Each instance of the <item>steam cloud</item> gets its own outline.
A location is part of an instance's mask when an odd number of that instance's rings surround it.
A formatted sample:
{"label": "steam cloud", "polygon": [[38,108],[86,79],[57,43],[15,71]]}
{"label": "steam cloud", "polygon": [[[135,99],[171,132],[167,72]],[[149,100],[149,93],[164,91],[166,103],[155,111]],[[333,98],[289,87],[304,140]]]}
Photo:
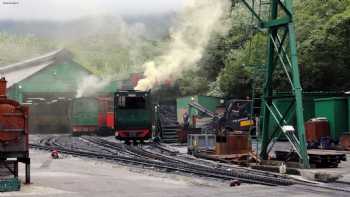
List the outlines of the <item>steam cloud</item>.
{"label": "steam cloud", "polygon": [[229,24],[229,19],[225,20],[225,15],[231,7],[231,2],[228,0],[187,0],[184,9],[180,14],[176,27],[172,29],[170,46],[166,53],[152,61],[146,62],[143,66],[145,70],[144,73],[145,78],[139,81],[135,89],[138,90],[148,90],[159,84],[171,79],[172,80],[179,78],[184,71],[194,68],[196,64],[201,58],[204,51],[211,37],[214,33],[221,34],[225,34],[228,30]]}
{"label": "steam cloud", "polygon": [[[129,58],[132,64],[136,64],[142,62],[140,56],[142,56],[142,38],[145,33],[145,25],[142,23],[127,24],[121,17],[113,16],[99,16],[90,18],[87,24],[82,25],[82,27],[76,27],[81,37],[88,42],[94,42],[89,40],[96,36],[99,40],[103,39],[107,37],[103,42],[110,42],[109,44],[119,45],[122,49],[127,49],[129,53]],[[76,98],[95,96],[99,92],[106,86],[114,79],[118,79],[125,78],[129,72],[130,72],[135,68],[130,65],[126,65],[118,69],[120,70],[113,70],[112,71],[113,67],[109,68],[108,73],[104,73],[101,78],[92,75],[90,76],[86,76],[81,78],[76,91]],[[109,35],[113,35],[115,38],[109,40]],[[84,28],[89,28],[89,31],[83,32]],[[98,66],[105,66],[106,62],[104,62],[105,64]],[[74,32],[74,35],[78,34],[78,33]],[[99,49],[103,51],[107,49]],[[97,47],[95,50],[99,50]]]}
{"label": "steam cloud", "polygon": [[110,80],[108,79],[103,79],[103,80],[91,75],[92,76],[84,77],[82,81],[78,86],[76,97],[77,98],[93,96],[95,94],[107,85],[109,84]]}

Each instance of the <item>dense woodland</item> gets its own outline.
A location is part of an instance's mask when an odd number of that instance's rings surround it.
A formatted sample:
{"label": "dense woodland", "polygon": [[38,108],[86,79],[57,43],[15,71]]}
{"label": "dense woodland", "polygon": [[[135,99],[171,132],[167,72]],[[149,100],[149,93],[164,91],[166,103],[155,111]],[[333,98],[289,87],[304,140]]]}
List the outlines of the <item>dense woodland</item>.
{"label": "dense woodland", "polygon": [[[346,0],[329,0],[325,1],[319,0],[308,1],[296,0],[294,8],[301,76],[302,84],[305,91],[350,91],[350,1]],[[267,57],[267,34],[254,30],[254,23],[252,23],[252,17],[243,13],[249,13],[241,6],[236,6],[233,10],[234,24],[230,32],[227,36],[213,40],[213,44],[207,49],[207,53],[204,57],[199,70],[193,72],[189,72],[179,83],[182,94],[191,94],[200,92],[218,96],[243,97],[251,94],[253,88],[257,91],[261,90],[264,82],[264,67]],[[236,22],[237,12],[241,16],[239,22]],[[281,77],[281,81],[284,76],[276,72],[276,78]],[[200,83],[193,83],[189,82],[195,78],[194,82],[201,81]],[[210,79],[208,83],[201,78]],[[188,87],[191,83],[195,87]],[[283,86],[284,83],[279,83]]]}
{"label": "dense woodland", "polygon": [[[166,48],[168,41],[167,31],[159,30],[157,36],[143,36],[143,32],[148,34],[153,28],[146,30],[144,25],[140,25],[135,21],[120,25],[120,21],[116,24],[110,17],[104,25],[100,25],[98,29],[89,34],[81,34],[77,37],[75,33],[68,39],[55,39],[30,35],[19,35],[11,33],[0,33],[0,66],[17,61],[19,57],[31,57],[59,47],[64,47],[72,51],[75,56],[75,60],[102,77],[107,73],[115,73],[122,74],[142,71],[139,65],[159,54]],[[216,96],[243,97],[251,94],[252,90],[261,91],[264,81],[264,66],[267,56],[267,37],[265,33],[258,30],[256,21],[243,5],[236,5],[228,17],[232,17],[233,24],[228,34],[224,36],[218,36],[214,35],[202,58],[195,69],[187,71],[181,78],[177,80],[172,88],[174,93],[181,95],[204,94]],[[309,1],[295,0],[295,18],[300,66],[303,87],[305,91],[350,91],[350,0],[315,0]],[[169,28],[171,21],[169,16],[166,22],[159,22],[157,27]],[[283,82],[283,76],[277,71],[276,78],[280,77]],[[266,10],[261,10],[262,14],[268,14]]]}

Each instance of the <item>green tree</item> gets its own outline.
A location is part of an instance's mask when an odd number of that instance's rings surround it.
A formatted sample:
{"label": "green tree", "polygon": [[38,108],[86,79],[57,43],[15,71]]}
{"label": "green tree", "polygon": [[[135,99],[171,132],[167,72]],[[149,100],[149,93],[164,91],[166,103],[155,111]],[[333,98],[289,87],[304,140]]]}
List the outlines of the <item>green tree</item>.
{"label": "green tree", "polygon": [[303,67],[303,82],[305,90],[334,90],[341,91],[350,89],[350,52],[350,6],[348,9],[341,13],[332,16],[323,27],[308,38],[307,42],[301,50],[302,54],[301,56]]}
{"label": "green tree", "polygon": [[182,78],[178,80],[177,84],[178,84],[181,96],[186,96],[200,94],[207,94],[205,93],[209,90],[209,86],[208,81],[204,76],[198,75],[198,71],[190,70],[192,71],[187,71],[182,77]]}
{"label": "green tree", "polygon": [[309,91],[329,90],[334,91],[340,91],[350,88],[349,80],[348,79],[350,75],[350,65],[349,61],[350,55],[349,51],[350,27],[349,17],[350,9],[350,1],[342,0],[331,0],[327,1],[296,1],[296,23],[298,39],[299,61],[302,68],[302,81],[304,90]]}
{"label": "green tree", "polygon": [[[223,90],[224,94],[228,96],[239,97],[244,97],[250,95],[253,82],[259,86],[255,87],[260,90],[263,83],[264,74],[263,66],[266,59],[266,36],[262,33],[257,33],[250,41],[245,43],[245,45],[241,48],[236,50],[232,50],[227,56],[225,62],[225,67],[220,74],[220,76],[218,79],[220,82],[220,89]],[[236,90],[236,88],[244,88],[240,89]]]}

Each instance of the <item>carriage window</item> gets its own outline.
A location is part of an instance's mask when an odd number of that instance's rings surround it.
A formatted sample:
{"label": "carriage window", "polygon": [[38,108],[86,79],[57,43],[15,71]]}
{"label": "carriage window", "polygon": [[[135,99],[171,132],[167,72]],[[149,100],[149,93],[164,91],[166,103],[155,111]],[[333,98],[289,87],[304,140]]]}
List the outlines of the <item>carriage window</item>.
{"label": "carriage window", "polygon": [[118,107],[120,108],[124,108],[125,106],[125,96],[121,96],[119,97],[118,98]]}
{"label": "carriage window", "polygon": [[118,108],[125,109],[142,109],[146,108],[146,101],[144,97],[130,97],[120,96],[118,100]]}

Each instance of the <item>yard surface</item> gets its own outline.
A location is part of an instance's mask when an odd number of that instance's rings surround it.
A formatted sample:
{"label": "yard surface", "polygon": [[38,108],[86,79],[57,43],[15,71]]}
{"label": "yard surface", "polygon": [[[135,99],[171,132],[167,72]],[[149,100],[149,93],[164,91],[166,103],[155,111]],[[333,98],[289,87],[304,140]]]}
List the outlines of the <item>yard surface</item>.
{"label": "yard surface", "polygon": [[[242,196],[295,196],[348,196],[349,193],[321,190],[313,191],[300,186],[280,187],[270,187],[258,185],[253,185],[243,184],[238,187],[230,187],[228,182],[224,182],[178,174],[164,172],[160,172],[150,169],[144,169],[89,159],[64,156],[60,159],[52,160],[49,152],[35,150],[31,150],[32,166],[31,164],[32,181],[32,185],[23,185],[20,192],[1,193],[0,196],[34,196],[75,197],[115,196],[128,197],[135,196],[152,197],[172,197],[179,196],[183,197],[190,196],[206,197],[219,196],[223,197]],[[349,180],[350,176],[350,165],[344,162],[341,167],[333,171],[344,174],[344,180]],[[19,174],[22,181],[23,179],[23,174]],[[19,172],[23,173],[25,171],[21,168]]]}

